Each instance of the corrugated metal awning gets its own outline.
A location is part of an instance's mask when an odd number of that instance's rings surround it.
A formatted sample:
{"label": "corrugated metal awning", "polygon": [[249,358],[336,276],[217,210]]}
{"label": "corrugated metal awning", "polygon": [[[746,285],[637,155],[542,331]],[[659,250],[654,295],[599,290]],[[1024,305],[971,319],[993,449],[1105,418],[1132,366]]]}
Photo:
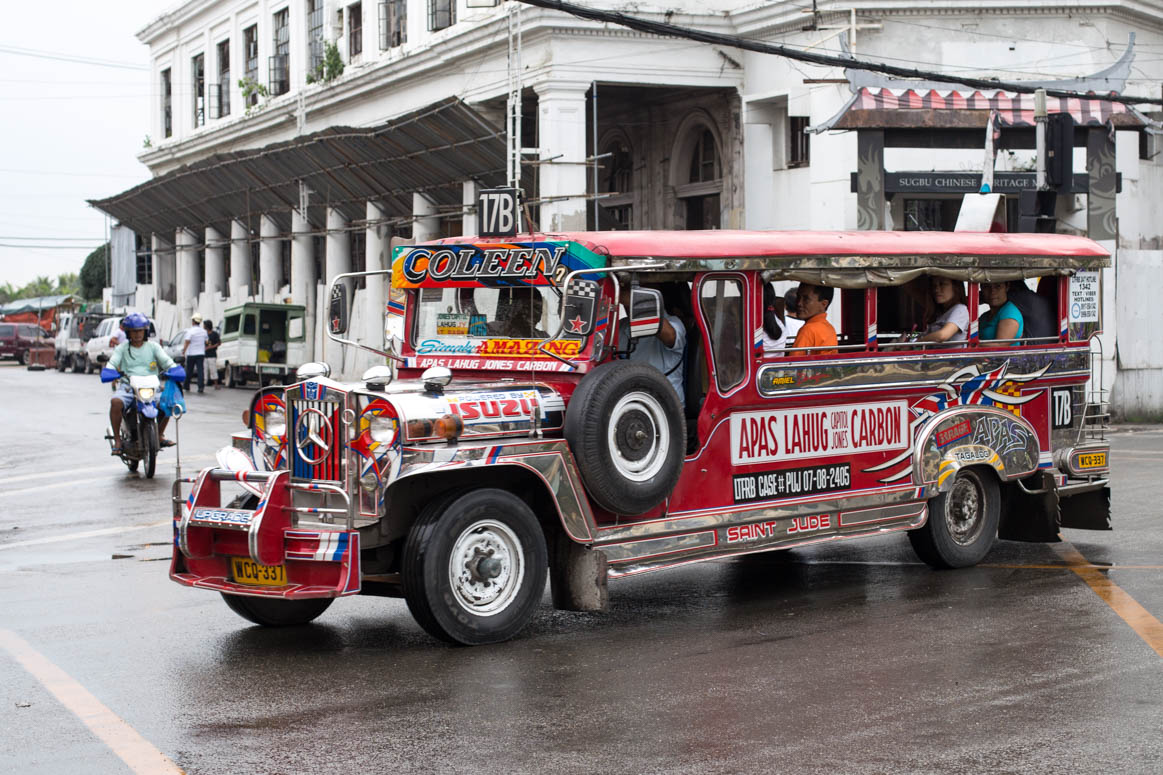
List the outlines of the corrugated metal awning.
{"label": "corrugated metal awning", "polygon": [[299,181],[311,190],[308,219],[319,228],[325,223],[324,207],[335,207],[351,220],[366,219],[366,201],[380,202],[391,217],[408,218],[412,212],[412,192],[423,192],[438,206],[460,206],[464,180],[477,180],[485,187],[503,186],[506,181],[506,142],[504,133],[455,96],[374,128],[335,127],[265,147],[215,155],[149,180],[120,194],[90,203],[140,234],[173,235],[178,228],[214,227],[228,238],[231,219],[241,219],[257,232],[258,222],[247,220],[264,213],[273,217],[283,232],[290,232],[290,212],[299,206]]}

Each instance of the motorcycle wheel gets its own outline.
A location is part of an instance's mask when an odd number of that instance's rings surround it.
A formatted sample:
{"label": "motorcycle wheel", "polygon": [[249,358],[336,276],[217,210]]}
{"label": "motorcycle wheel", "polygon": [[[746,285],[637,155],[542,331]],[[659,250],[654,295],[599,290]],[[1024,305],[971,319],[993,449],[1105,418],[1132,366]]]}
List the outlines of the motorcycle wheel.
{"label": "motorcycle wheel", "polygon": [[150,419],[143,424],[141,441],[143,454],[145,465],[145,469],[144,473],[147,478],[153,478],[155,472],[157,455],[159,448],[159,441],[156,420]]}

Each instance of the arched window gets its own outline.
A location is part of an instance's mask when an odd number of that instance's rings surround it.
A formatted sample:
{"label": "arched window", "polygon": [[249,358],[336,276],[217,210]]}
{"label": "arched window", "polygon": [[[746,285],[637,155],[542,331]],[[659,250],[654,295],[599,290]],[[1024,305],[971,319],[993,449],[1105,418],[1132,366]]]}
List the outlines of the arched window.
{"label": "arched window", "polygon": [[680,227],[688,229],[717,229],[721,227],[722,164],[719,140],[713,126],[705,115],[694,114],[686,121],[680,131],[675,157],[677,164],[673,171],[676,195],[683,204],[685,212]]}

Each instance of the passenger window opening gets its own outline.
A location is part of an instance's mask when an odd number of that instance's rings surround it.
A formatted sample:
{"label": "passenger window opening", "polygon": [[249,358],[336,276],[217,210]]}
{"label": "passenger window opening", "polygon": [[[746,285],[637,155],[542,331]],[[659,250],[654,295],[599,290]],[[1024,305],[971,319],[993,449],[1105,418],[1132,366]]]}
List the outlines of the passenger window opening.
{"label": "passenger window opening", "polygon": [[700,293],[700,304],[703,318],[709,333],[709,349],[715,373],[715,381],[719,391],[724,393],[740,384],[746,375],[746,363],[744,349],[748,340],[743,328],[744,312],[744,300],[741,281],[733,278],[708,278],[702,282]]}

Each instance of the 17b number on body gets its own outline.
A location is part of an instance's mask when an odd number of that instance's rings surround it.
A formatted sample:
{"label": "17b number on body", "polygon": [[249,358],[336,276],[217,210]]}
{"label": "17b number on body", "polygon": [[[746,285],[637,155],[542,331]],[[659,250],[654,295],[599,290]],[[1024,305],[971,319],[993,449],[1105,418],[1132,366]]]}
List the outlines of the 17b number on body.
{"label": "17b number on body", "polygon": [[482,189],[478,203],[478,232],[480,236],[515,236],[518,230],[518,204],[519,190],[514,188]]}

